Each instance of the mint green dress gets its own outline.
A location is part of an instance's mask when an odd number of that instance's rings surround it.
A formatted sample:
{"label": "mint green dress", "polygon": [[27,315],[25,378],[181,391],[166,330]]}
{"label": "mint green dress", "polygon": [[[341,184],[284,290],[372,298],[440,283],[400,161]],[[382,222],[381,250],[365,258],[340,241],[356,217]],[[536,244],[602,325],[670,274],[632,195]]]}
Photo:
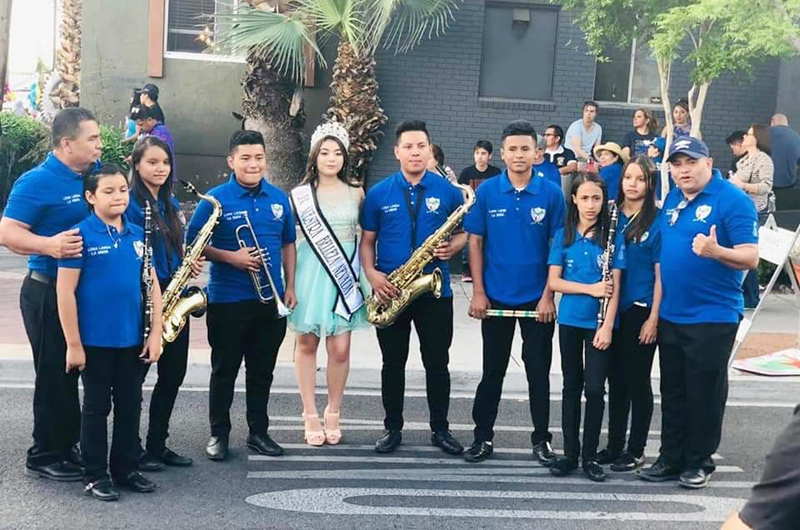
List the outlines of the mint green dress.
{"label": "mint green dress", "polygon": [[[366,317],[365,306],[361,306],[351,317],[349,321],[334,313],[334,309],[338,293],[333,282],[298,227],[297,258],[295,287],[298,303],[294,311],[288,318],[288,327],[297,334],[313,334],[319,337],[338,335],[352,330],[369,326]],[[327,194],[317,191],[317,197],[321,210],[348,257],[352,257],[357,250],[356,241],[358,230],[359,207],[360,195],[357,189],[349,187]],[[371,290],[363,270],[360,270],[360,286],[365,299],[369,296]]]}

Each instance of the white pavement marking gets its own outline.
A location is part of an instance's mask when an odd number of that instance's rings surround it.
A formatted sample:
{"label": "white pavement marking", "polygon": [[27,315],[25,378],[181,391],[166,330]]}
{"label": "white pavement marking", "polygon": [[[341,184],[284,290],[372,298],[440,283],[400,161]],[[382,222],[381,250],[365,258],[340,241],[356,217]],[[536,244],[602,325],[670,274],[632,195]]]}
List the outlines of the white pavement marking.
{"label": "white pavement marking", "polygon": [[[676,489],[676,482],[649,483],[639,480],[635,475],[627,473],[620,474],[610,473],[606,481],[601,483],[590,483],[577,472],[575,477],[553,477],[547,469],[486,469],[470,468],[464,469],[442,468],[434,470],[426,469],[391,470],[388,474],[386,469],[348,469],[326,470],[311,469],[284,471],[252,471],[247,474],[247,479],[286,480],[326,480],[415,481],[485,483],[544,484],[563,484],[606,487],[660,487]],[[721,481],[711,480],[709,487],[719,489],[750,489],[755,483],[742,481]]]}
{"label": "white pavement marking", "polygon": [[[323,447],[310,446],[304,443],[284,443],[280,445],[285,449],[298,450],[307,449],[311,451],[349,450],[358,451],[374,451],[374,445],[362,444],[352,444],[326,445]],[[400,452],[429,452],[440,453],[442,449],[432,446],[415,446],[401,445],[397,451]],[[531,455],[532,453],[530,448],[495,448],[492,454]],[[654,458],[659,456],[659,451],[646,451],[645,456]],[[713,460],[723,460],[722,455],[714,454]]]}
{"label": "white pavement marking", "polygon": [[[461,458],[434,458],[412,457],[370,456],[315,456],[311,455],[283,456],[278,458],[260,455],[248,455],[249,461],[296,462],[304,462],[308,463],[321,462],[328,464],[345,463],[384,464],[413,464],[436,465],[475,465],[468,464]],[[490,459],[478,464],[482,466],[500,466],[528,468],[542,468],[540,463],[528,460],[510,460]],[[717,466],[716,472],[724,473],[744,472],[739,466]]]}
{"label": "white pavement marking", "polygon": [[[740,408],[789,408],[793,409],[797,407],[797,401],[764,401],[728,400],[725,406]],[[354,397],[358,396],[381,397],[381,390],[359,389],[348,389],[345,395]],[[17,389],[33,389],[34,385],[30,383],[0,382],[0,388]],[[299,391],[295,388],[281,387],[271,388],[271,394],[292,395],[299,395]],[[209,392],[209,387],[193,386],[182,386],[180,392]],[[451,392],[451,398],[474,398],[474,392],[455,392]],[[426,391],[407,390],[404,397],[426,397]],[[523,402],[527,402],[527,396],[508,396],[504,394],[502,399]],[[550,402],[561,402],[561,395],[551,394]],[[234,393],[244,393],[246,388],[238,387],[234,389]],[[143,390],[153,391],[154,386],[143,386]],[[656,397],[654,401],[655,404],[661,404],[660,398]]]}
{"label": "white pavement marking", "polygon": [[[356,488],[313,488],[261,493],[248,497],[245,501],[256,506],[279,510],[309,513],[345,515],[372,515],[465,517],[474,518],[518,518],[541,519],[693,522],[720,522],[726,520],[730,514],[740,509],[745,501],[740,499],[682,495],[578,493],[562,492],[530,492],[508,491],[391,489]],[[354,503],[355,499],[366,497],[411,497],[473,499],[483,500],[490,498],[501,500],[515,499],[549,501],[590,501],[594,503],[630,503],[637,507],[645,503],[660,503],[664,505],[687,505],[693,507],[694,511],[681,513],[667,512],[654,513],[632,512],[484,509],[436,508],[430,507],[372,506]]]}

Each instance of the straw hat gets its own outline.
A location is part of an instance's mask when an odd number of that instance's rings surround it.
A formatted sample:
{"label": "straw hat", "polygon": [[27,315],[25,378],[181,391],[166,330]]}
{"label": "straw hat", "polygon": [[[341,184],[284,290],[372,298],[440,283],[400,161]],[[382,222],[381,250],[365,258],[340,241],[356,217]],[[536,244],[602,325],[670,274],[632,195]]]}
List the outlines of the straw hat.
{"label": "straw hat", "polygon": [[620,145],[614,142],[609,142],[602,144],[598,145],[594,148],[593,152],[596,158],[599,158],[598,153],[603,150],[611,152],[618,155],[623,163],[627,163],[628,159],[624,154]]}

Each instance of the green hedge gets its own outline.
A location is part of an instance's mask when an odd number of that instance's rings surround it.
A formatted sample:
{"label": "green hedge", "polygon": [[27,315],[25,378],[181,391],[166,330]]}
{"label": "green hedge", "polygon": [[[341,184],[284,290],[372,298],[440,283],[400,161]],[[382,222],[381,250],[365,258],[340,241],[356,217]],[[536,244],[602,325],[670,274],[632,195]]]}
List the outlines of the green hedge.
{"label": "green hedge", "polygon": [[[19,176],[42,162],[51,150],[50,130],[42,123],[30,117],[20,117],[8,112],[1,112],[0,117],[0,206],[4,206],[13,184]],[[126,160],[130,155],[133,147],[131,143],[124,143],[124,133],[117,128],[101,125],[101,139],[103,144],[102,159],[104,163],[114,163],[121,166],[127,171],[128,167]]]}

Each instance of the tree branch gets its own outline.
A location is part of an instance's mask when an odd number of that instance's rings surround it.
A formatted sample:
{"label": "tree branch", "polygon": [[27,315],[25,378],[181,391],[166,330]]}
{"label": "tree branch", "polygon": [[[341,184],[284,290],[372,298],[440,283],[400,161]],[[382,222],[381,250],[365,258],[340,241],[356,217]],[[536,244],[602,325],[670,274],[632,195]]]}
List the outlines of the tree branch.
{"label": "tree branch", "polygon": [[[792,20],[781,0],[770,0],[774,8],[779,14],[782,17],[791,24],[793,24]],[[800,35],[793,35],[789,36],[789,42],[792,47],[800,54]]]}

